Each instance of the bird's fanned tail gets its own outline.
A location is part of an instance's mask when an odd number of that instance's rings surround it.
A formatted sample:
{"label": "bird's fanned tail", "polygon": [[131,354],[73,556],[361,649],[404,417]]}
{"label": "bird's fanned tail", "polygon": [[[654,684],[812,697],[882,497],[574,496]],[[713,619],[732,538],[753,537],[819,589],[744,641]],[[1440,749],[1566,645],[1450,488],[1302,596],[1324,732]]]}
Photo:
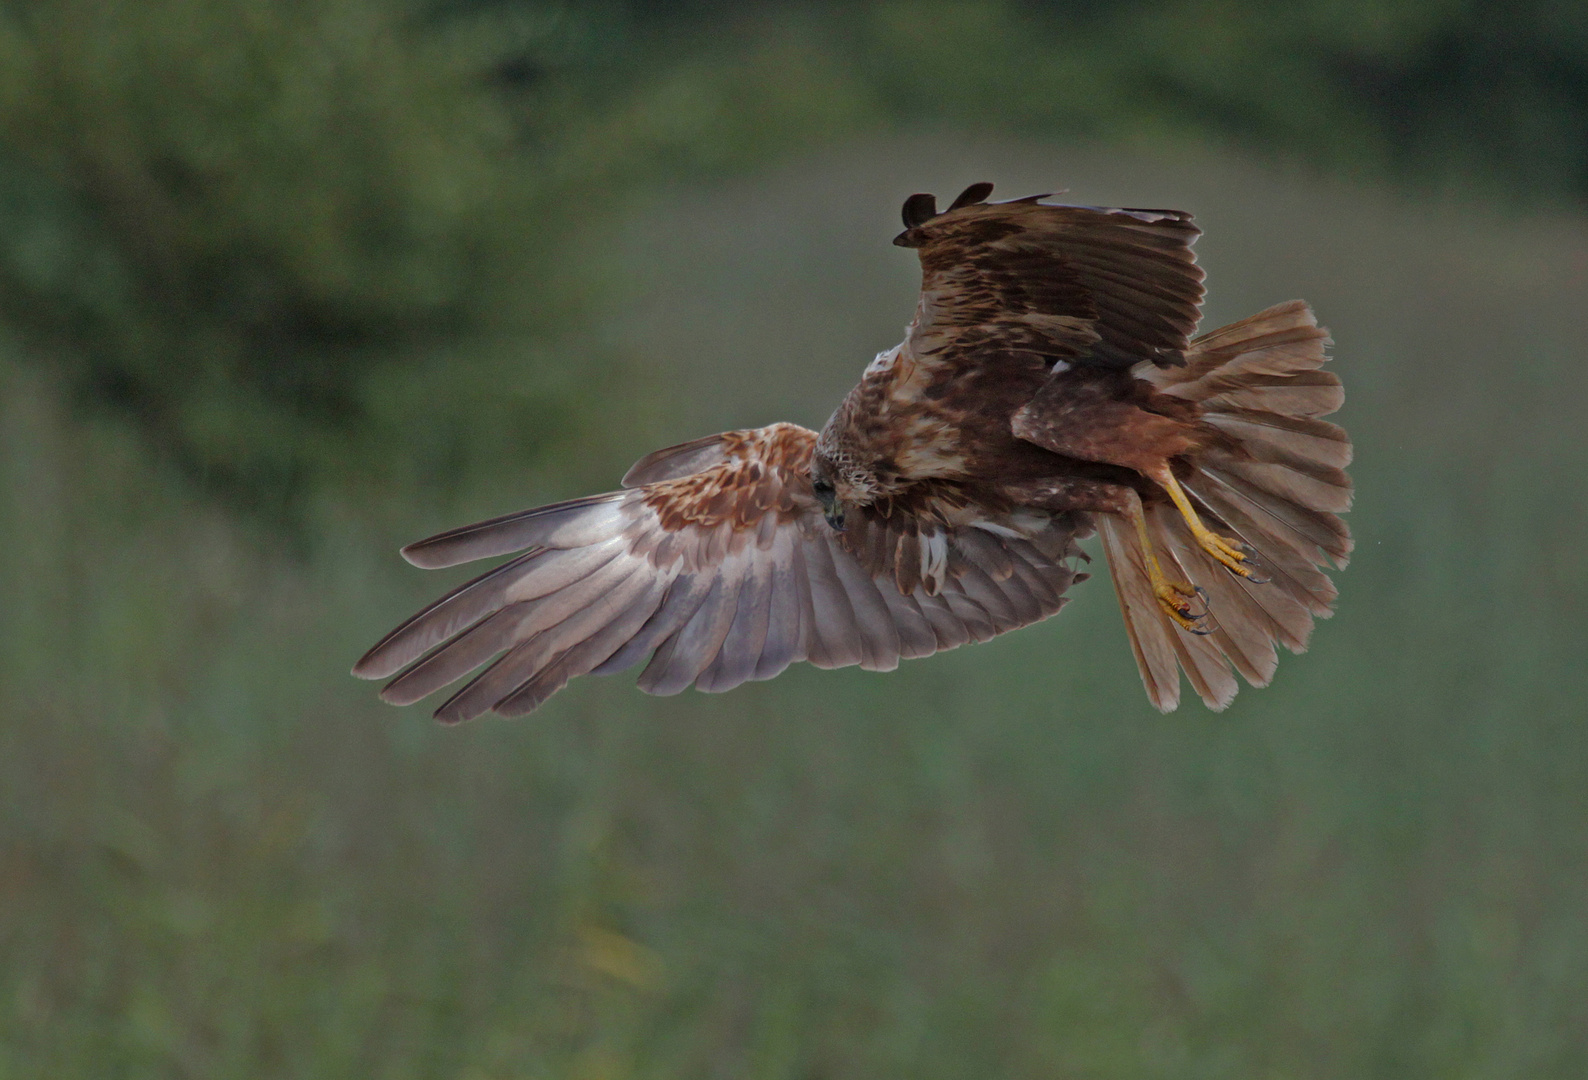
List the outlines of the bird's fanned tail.
{"label": "bird's fanned tail", "polygon": [[1339,377],[1322,369],[1329,338],[1305,303],[1293,300],[1195,339],[1183,367],[1163,369],[1144,364],[1136,373],[1161,392],[1198,403],[1204,420],[1229,438],[1228,444],[1197,451],[1180,480],[1207,526],[1252,548],[1267,583],[1244,580],[1220,565],[1195,541],[1183,517],[1172,506],[1157,504],[1145,508],[1147,534],[1165,571],[1202,588],[1210,616],[1207,634],[1192,634],[1174,623],[1156,602],[1135,528],[1126,520],[1100,514],[1099,525],[1128,632],[1149,697],[1157,708],[1167,712],[1179,705],[1179,669],[1210,709],[1225,709],[1237,692],[1236,672],[1256,687],[1268,684],[1277,664],[1277,644],[1298,653],[1306,649],[1314,619],[1330,616],[1337,593],[1326,569],[1344,567],[1352,547],[1350,531],[1338,515],[1349,507],[1351,443],[1343,429],[1319,418],[1336,410],[1343,400]]}

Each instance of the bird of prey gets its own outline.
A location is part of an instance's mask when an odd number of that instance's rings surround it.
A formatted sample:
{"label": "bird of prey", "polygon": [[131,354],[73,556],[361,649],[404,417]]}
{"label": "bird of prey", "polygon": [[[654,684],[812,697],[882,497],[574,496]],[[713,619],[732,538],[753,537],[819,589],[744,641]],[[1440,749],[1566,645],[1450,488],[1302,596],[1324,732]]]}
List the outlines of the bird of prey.
{"label": "bird of prey", "polygon": [[1304,302],[1292,301],[1194,338],[1205,288],[1191,246],[1200,233],[1187,212],[1051,204],[1045,195],[989,204],[992,184],[977,183],[939,213],[932,195],[910,196],[895,244],[918,251],[924,277],[918,305],[903,342],[877,356],[819,433],[788,423],[716,434],[647,454],[626,473],[620,490],[527,510],[445,532],[402,549],[408,562],[427,569],[518,553],[403,623],[357,662],[355,676],[389,680],[381,698],[408,705],[489,664],[435,711],[441,722],[530,713],[577,675],[614,673],[647,660],[637,685],[652,694],[722,690],[775,676],[796,661],[879,670],[1031,624],[1059,612],[1086,556],[1076,542],[1099,532],[1148,698],[1163,712],[1178,706],[1181,673],[1210,709],[1228,706],[1240,675],[1256,687],[1271,681],[1280,645],[1303,652],[1315,618],[1329,615],[1337,592],[1325,570],[1344,566],[1353,542],[1339,516],[1351,502],[1350,439],[1324,417],[1342,404],[1341,380],[1322,368],[1329,339]]}

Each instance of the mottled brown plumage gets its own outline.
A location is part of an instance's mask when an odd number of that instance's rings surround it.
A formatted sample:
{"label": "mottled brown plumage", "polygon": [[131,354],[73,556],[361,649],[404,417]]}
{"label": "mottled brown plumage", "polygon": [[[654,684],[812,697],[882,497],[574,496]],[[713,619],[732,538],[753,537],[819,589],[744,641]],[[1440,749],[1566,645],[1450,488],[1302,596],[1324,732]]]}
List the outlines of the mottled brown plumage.
{"label": "mottled brown plumage", "polygon": [[1351,537],[1337,515],[1350,504],[1349,439],[1321,417],[1340,405],[1340,380],[1321,369],[1327,338],[1302,302],[1287,303],[1192,341],[1204,288],[1190,248],[1199,232],[1184,212],[1049,205],[1037,197],[989,205],[991,185],[977,184],[939,215],[931,195],[911,196],[897,244],[918,250],[923,270],[922,297],[904,342],[877,357],[819,434],[787,423],[711,436],[649,454],[624,476],[623,490],[506,516],[412,544],[403,555],[424,568],[523,551],[388,634],[353,670],[363,678],[391,678],[381,696],[406,705],[495,660],[436,711],[441,720],[530,712],[575,675],[614,672],[648,659],[638,685],[651,693],[724,689],[773,676],[795,661],[879,669],[1035,622],[1057,612],[1077,574],[1078,540],[1099,530],[1150,700],[1165,711],[1178,703],[1180,670],[1209,707],[1224,708],[1236,690],[1233,672],[1264,686],[1277,665],[1276,643],[1301,652],[1315,618],[1328,615],[1336,593],[1323,567],[1344,565]]}

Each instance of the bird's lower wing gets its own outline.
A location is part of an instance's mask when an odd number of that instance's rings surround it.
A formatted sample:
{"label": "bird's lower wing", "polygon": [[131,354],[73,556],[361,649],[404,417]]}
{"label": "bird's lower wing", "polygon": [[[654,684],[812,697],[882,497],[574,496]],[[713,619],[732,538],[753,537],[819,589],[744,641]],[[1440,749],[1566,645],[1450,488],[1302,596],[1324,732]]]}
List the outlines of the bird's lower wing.
{"label": "bird's lower wing", "polygon": [[[622,491],[531,510],[445,533],[404,550],[420,566],[444,566],[487,556],[524,552],[451,593],[398,627],[357,663],[355,676],[390,679],[381,696],[394,704],[410,704],[488,665],[435,712],[442,722],[459,722],[487,713],[525,715],[578,675],[615,673],[648,659],[638,686],[654,694],[723,690],[776,675],[796,661],[890,671],[899,661],[982,640],[1054,614],[1072,580],[1074,522],[1063,516],[1014,528],[995,520],[924,533],[908,523],[857,518],[858,533],[836,534],[826,524],[810,491],[807,470],[813,433],[787,425],[720,436],[703,469]],[[851,554],[858,536],[866,540],[866,550]]]}

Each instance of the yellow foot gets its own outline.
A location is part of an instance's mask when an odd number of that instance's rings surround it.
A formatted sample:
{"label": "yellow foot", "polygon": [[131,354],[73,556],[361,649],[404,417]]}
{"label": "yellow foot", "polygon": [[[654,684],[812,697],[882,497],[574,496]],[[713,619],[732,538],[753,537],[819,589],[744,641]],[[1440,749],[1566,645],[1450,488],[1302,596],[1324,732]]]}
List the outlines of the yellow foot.
{"label": "yellow foot", "polygon": [[1157,566],[1149,565],[1149,571],[1154,593],[1162,610],[1175,622],[1188,632],[1198,635],[1208,635],[1214,629],[1207,603],[1205,592],[1201,588],[1172,581],[1165,577]]}
{"label": "yellow foot", "polygon": [[1252,548],[1238,541],[1216,535],[1203,524],[1182,488],[1168,468],[1153,476],[1166,490],[1200,547],[1216,560],[1236,574],[1257,584],[1267,583],[1269,579],[1258,572],[1259,564]]}
{"label": "yellow foot", "polygon": [[1142,505],[1134,492],[1129,492],[1128,515],[1135,527],[1150,585],[1161,610],[1185,631],[1198,635],[1209,635],[1217,627],[1210,615],[1206,594],[1200,587],[1172,580],[1165,574],[1154,550]]}
{"label": "yellow foot", "polygon": [[1237,541],[1220,536],[1207,529],[1197,522],[1193,530],[1193,534],[1199,545],[1211,556],[1237,574],[1257,584],[1267,583],[1269,579],[1261,575],[1254,551],[1248,546]]}

